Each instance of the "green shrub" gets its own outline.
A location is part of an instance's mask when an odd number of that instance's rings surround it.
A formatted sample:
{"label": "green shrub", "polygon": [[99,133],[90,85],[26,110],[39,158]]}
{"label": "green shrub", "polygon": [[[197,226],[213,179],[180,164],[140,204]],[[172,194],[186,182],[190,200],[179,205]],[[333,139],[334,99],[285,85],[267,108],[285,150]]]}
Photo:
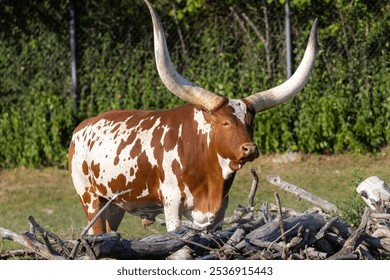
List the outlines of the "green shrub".
{"label": "green shrub", "polygon": [[361,197],[356,191],[357,186],[363,181],[363,171],[360,169],[356,169],[353,173],[353,178],[350,183],[350,187],[351,189],[350,194],[346,200],[341,207],[341,214],[343,219],[346,223],[356,227],[360,224],[364,211],[367,206]]}

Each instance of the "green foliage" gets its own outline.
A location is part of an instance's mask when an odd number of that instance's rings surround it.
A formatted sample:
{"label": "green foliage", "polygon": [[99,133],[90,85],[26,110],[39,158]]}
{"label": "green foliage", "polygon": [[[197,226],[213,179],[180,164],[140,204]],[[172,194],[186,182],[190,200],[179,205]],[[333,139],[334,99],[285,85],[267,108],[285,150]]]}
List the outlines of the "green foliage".
{"label": "green foliage", "polygon": [[[170,108],[184,103],[165,89],[158,77],[154,60],[150,15],[142,1],[75,1],[76,17],[79,112],[73,117],[70,87],[70,68],[68,0],[28,1],[7,1],[0,4],[0,145],[0,167],[49,165],[64,166],[67,160],[66,154],[72,132],[78,121],[111,109],[151,109]],[[294,52],[293,68],[296,68],[303,54],[312,20],[318,16],[320,49],[313,74],[304,90],[293,100],[286,104],[256,116],[256,130],[254,139],[263,153],[294,151],[332,153],[347,151],[362,153],[375,151],[390,142],[390,120],[389,38],[388,25],[389,15],[389,1],[376,1],[374,6],[368,1],[331,1],[291,0]],[[240,98],[276,85],[285,80],[284,27],[280,19],[284,1],[208,1],[200,0],[178,1],[154,1],[166,30],[171,57],[179,72],[189,79],[219,94],[232,98]],[[265,64],[267,54],[264,42],[245,19],[243,13],[253,22],[264,40],[266,30],[264,10],[269,19],[270,73]],[[241,22],[233,16],[230,7],[234,8]],[[245,33],[240,23],[244,23]]]}
{"label": "green foliage", "polygon": [[0,65],[5,66],[0,68],[1,83],[0,122],[0,167],[19,166],[34,166],[54,164],[60,166],[66,166],[66,149],[74,123],[71,114],[71,101],[68,97],[68,87],[65,83],[69,81],[65,58],[62,54],[66,52],[57,40],[54,35],[45,35],[37,33],[33,38],[20,34],[18,40],[11,38],[0,40]]}
{"label": "green foliage", "polygon": [[350,193],[343,205],[342,204],[341,211],[342,217],[345,222],[353,226],[357,226],[360,224],[366,205],[363,200],[360,196],[356,191],[357,186],[364,180],[363,175],[363,170],[359,168],[353,172],[353,178],[350,183],[350,189],[351,187]]}

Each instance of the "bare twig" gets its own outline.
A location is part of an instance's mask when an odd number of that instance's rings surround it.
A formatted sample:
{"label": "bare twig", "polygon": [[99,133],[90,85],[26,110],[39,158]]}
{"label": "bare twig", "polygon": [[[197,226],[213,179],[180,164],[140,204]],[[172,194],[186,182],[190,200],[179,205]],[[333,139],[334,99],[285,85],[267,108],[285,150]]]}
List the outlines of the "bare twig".
{"label": "bare twig", "polygon": [[271,243],[268,249],[269,250],[272,246],[272,245],[276,243],[281,239],[285,239],[285,235],[292,231],[297,227],[300,226],[300,223],[298,223],[296,224],[288,230],[286,231],[282,234],[274,241]]}
{"label": "bare twig", "polygon": [[185,43],[182,32],[180,27],[179,22],[177,18],[177,11],[175,2],[172,2],[172,6],[174,13],[173,12],[173,17],[175,24],[177,28],[177,30],[181,45],[183,52],[185,58],[187,54],[187,51]]}
{"label": "bare twig", "polygon": [[254,198],[256,194],[258,186],[259,179],[255,169],[251,169],[251,172],[253,180],[252,183],[250,192],[248,196],[248,208],[253,214],[254,202]]}
{"label": "bare twig", "polygon": [[244,22],[242,21],[237,13],[234,8],[235,7],[230,6],[229,8],[233,15],[235,19],[238,23],[244,34],[246,35],[249,42],[254,48],[255,46],[255,44],[252,39],[248,31],[245,26]]}
{"label": "bare twig", "polygon": [[282,209],[280,199],[278,193],[274,193],[275,198],[277,206],[278,212],[278,216],[280,228],[282,238],[284,242],[286,241],[285,234],[284,236],[285,231],[284,226],[282,213]]}
{"label": "bare twig", "polygon": [[95,216],[88,224],[84,229],[80,235],[80,238],[79,238],[74,246],[69,258],[72,259],[74,259],[76,253],[79,245],[81,243],[81,239],[89,230],[106,209],[110,206],[111,203],[115,200],[121,195],[125,194],[132,191],[132,189],[129,189],[116,194],[105,204]]}
{"label": "bare twig", "polygon": [[232,216],[228,217],[227,216],[224,220],[224,224],[232,224],[237,222],[247,213],[247,209],[241,205],[238,205],[234,212]]}
{"label": "bare twig", "polygon": [[38,231],[44,240],[44,241],[47,246],[52,252],[56,252],[56,251],[52,246],[49,241],[47,237],[53,238],[60,246],[63,251],[65,255],[69,257],[71,252],[70,252],[68,248],[59,236],[48,230],[40,226],[36,221],[33,216],[28,216],[28,219],[32,227]]}

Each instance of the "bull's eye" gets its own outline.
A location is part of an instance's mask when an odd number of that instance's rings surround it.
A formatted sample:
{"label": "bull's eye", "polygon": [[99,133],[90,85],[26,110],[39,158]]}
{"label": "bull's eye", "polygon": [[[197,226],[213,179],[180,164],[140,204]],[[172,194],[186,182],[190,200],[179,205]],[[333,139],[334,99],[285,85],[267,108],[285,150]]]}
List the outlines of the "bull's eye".
{"label": "bull's eye", "polygon": [[222,126],[229,126],[230,125],[228,121],[222,121]]}

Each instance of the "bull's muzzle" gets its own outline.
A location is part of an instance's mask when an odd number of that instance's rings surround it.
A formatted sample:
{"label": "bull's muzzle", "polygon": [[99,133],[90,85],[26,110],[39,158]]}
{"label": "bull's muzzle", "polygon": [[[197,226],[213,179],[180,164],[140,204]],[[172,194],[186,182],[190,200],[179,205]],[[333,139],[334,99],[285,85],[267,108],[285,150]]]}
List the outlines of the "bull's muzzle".
{"label": "bull's muzzle", "polygon": [[252,159],[256,158],[260,155],[259,154],[257,147],[254,143],[246,143],[241,146],[242,158],[245,159],[247,158]]}

